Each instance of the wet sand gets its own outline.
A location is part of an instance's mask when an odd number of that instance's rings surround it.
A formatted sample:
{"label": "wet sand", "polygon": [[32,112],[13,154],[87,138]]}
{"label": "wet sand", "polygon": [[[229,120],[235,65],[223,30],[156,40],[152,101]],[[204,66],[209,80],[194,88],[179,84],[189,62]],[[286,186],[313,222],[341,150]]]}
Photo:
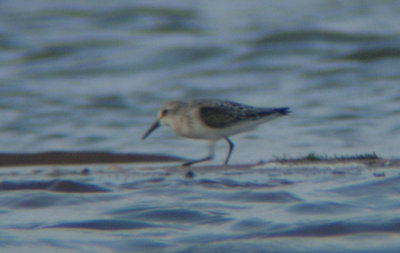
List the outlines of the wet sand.
{"label": "wet sand", "polygon": [[374,168],[381,167],[398,167],[400,164],[400,159],[385,159],[377,157],[359,156],[337,157],[332,158],[326,157],[319,158],[311,157],[284,159],[276,159],[268,161],[261,161],[254,163],[245,164],[213,165],[207,165],[199,164],[189,167],[180,166],[180,163],[188,160],[183,158],[174,156],[154,154],[126,153],[101,152],[91,151],[84,151],[80,152],[70,151],[48,151],[50,152],[32,153],[0,153],[0,167],[27,166],[50,165],[74,165],[97,164],[114,164],[159,163],[172,163],[176,162],[179,164],[174,166],[168,165],[155,166],[157,169],[164,168],[171,172],[184,168],[196,171],[231,170],[245,170],[257,167],[269,166],[282,167],[294,167],[315,166],[322,167],[327,165],[332,166],[344,167],[356,164]]}
{"label": "wet sand", "polygon": [[0,153],[0,167],[42,165],[62,165],[85,164],[107,164],[130,163],[147,163],[149,162],[154,163],[165,162],[184,161],[184,159],[178,157],[162,155],[127,153],[98,152],[92,151],[74,152],[68,151],[49,151],[51,152],[33,153]]}

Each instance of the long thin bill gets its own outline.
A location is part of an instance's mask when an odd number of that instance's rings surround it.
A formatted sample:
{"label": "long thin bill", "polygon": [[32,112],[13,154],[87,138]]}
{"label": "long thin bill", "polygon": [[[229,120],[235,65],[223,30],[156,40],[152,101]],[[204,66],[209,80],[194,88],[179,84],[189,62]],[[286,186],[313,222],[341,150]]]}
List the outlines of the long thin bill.
{"label": "long thin bill", "polygon": [[142,135],[142,140],[143,140],[155,130],[159,127],[160,127],[160,123],[158,119],[156,122],[155,121],[143,136]]}

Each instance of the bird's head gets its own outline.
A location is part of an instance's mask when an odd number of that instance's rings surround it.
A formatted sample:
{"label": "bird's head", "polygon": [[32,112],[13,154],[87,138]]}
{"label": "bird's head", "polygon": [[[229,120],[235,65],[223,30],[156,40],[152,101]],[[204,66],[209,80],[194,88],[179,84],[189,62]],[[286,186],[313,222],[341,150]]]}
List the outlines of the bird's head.
{"label": "bird's head", "polygon": [[171,101],[162,106],[159,110],[157,119],[146,132],[142,137],[142,139],[144,139],[148,136],[155,130],[162,125],[164,125],[168,126],[172,124],[173,119],[176,114],[178,110],[182,108],[183,102],[179,101]]}

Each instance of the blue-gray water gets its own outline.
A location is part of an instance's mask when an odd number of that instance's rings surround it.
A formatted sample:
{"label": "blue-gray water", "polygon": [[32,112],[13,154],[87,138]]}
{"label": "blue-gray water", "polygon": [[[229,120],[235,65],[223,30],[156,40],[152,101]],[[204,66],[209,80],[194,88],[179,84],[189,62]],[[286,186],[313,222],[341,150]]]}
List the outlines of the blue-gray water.
{"label": "blue-gray water", "polygon": [[[233,137],[236,146],[231,163],[250,163],[278,156],[295,157],[313,152],[338,155],[371,152],[389,158],[399,156],[400,112],[400,2],[395,0],[305,1],[140,1],[17,1],[5,0],[0,2],[0,152],[31,152],[55,150],[102,150],[120,152],[159,153],[197,158],[206,153],[206,144],[178,138],[167,129],[160,129],[143,142],[139,139],[154,119],[158,107],[165,101],[184,98],[222,98],[258,106],[290,106],[293,114],[260,127],[255,131]],[[364,168],[338,175],[329,171],[272,173],[261,170],[241,172],[207,172],[189,180],[179,175],[168,177],[155,171],[134,173],[144,166],[126,165],[121,172],[99,173],[105,166],[89,166],[93,174],[87,177],[33,173],[28,168],[2,169],[1,182],[4,190],[0,195],[0,252],[119,252],[156,251],[208,252],[212,251],[241,252],[336,252],[399,252],[399,244],[399,170],[391,169],[382,177],[373,176],[370,170]],[[95,193],[69,193],[56,191],[59,180],[89,184],[108,191]],[[227,147],[222,141],[217,147],[216,164],[223,161]],[[24,187],[33,181],[40,185],[36,188]],[[13,184],[19,191],[11,191]]]}

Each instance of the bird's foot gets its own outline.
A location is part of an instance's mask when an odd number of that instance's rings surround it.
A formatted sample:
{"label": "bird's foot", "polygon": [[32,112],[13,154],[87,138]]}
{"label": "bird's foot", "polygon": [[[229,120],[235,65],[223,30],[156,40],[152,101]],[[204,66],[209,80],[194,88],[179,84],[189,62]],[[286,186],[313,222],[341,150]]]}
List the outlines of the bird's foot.
{"label": "bird's foot", "polygon": [[213,156],[207,156],[207,157],[197,160],[189,161],[182,164],[182,166],[186,167],[187,166],[191,166],[193,164],[203,162],[208,161],[213,159]]}

